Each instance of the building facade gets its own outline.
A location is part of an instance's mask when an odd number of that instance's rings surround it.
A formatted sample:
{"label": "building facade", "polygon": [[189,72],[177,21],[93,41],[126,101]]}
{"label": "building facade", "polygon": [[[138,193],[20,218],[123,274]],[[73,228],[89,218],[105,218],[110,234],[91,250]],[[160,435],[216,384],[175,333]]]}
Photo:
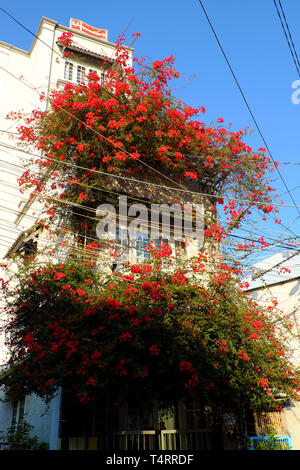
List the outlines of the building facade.
{"label": "building facade", "polygon": [[[43,17],[29,52],[0,41],[0,191],[1,195],[0,216],[0,259],[4,261],[11,250],[21,253],[37,248],[44,253],[51,242],[41,227],[35,225],[40,208],[33,199],[28,202],[28,196],[21,194],[18,187],[18,179],[23,172],[26,164],[32,157],[28,145],[25,150],[17,137],[17,129],[20,124],[17,116],[29,114],[35,109],[43,111],[47,109],[49,96],[52,90],[61,89],[68,83],[78,84],[87,80],[87,75],[91,72],[96,72],[103,79],[107,69],[113,65],[116,52],[116,44],[109,42],[107,30],[93,27],[80,20],[70,19],[69,27],[64,26],[51,19]],[[43,441],[48,443],[51,450],[59,448],[59,436],[61,393],[60,390],[47,408],[38,397],[28,396],[23,403],[0,403],[0,427],[3,432],[11,425],[17,423],[25,417],[34,428],[34,433]],[[0,365],[4,365],[8,358],[3,336],[1,340]],[[132,49],[128,48],[128,63],[131,64]],[[63,40],[72,34],[72,45]],[[4,320],[2,312],[1,323]]]}
{"label": "building facade", "polygon": [[[252,298],[261,306],[265,308],[275,302],[277,307],[278,314],[274,319],[274,323],[280,322],[280,315],[284,316],[291,326],[291,330],[286,340],[291,351],[290,359],[299,371],[300,364],[300,304],[299,300],[300,288],[300,284],[299,253],[290,251],[286,253],[280,253],[269,258],[254,266],[254,272],[252,278],[248,278],[249,286],[246,290]],[[271,429],[275,430],[278,435],[290,436],[293,450],[300,450],[300,406],[298,402],[290,401],[286,406],[281,413],[256,413],[256,434],[259,436],[265,436]]]}
{"label": "building facade", "polygon": [[[1,177],[1,189],[5,197],[1,214],[1,259],[12,251],[23,256],[35,249],[47,259],[47,248],[53,248],[57,261],[63,261],[64,254],[57,249],[56,240],[51,240],[41,225],[36,224],[39,207],[33,199],[28,202],[25,196],[20,195],[17,186],[17,177],[22,173],[25,162],[29,160],[28,148],[17,145],[16,132],[18,125],[18,112],[30,114],[33,109],[47,110],[47,99],[53,89],[61,89],[68,83],[81,83],[89,72],[97,72],[102,81],[107,69],[113,66],[116,46],[107,40],[107,31],[91,27],[78,20],[70,20],[70,27],[65,27],[50,19],[42,18],[36,37],[29,52],[18,49],[11,45],[0,43],[0,56],[1,64],[0,85],[2,92],[0,99],[1,107],[0,145],[3,173]],[[60,388],[48,407],[36,396],[27,396],[24,401],[12,403],[6,402],[0,403],[0,427],[3,432],[11,425],[16,425],[25,419],[34,427],[33,432],[40,440],[48,443],[50,449],[92,449],[159,449],[163,450],[192,449],[242,448],[244,443],[240,436],[245,436],[245,418],[229,413],[218,417],[209,407],[204,407],[196,401],[189,403],[179,403],[175,411],[167,416],[162,415],[154,399],[150,407],[142,407],[142,397],[135,397],[118,410],[113,409],[109,400],[100,407],[82,408],[75,404]],[[122,188],[117,182],[107,179],[106,189],[137,196],[150,204],[154,200],[159,204],[174,198],[174,194],[164,194],[160,191],[149,191],[135,183]],[[127,240],[122,238],[123,245],[119,249],[121,260],[129,258],[131,262],[141,262],[146,255],[143,249],[150,239],[141,231],[135,247],[131,248]],[[186,247],[186,256],[192,256],[200,251],[197,243],[189,242]],[[212,246],[208,262],[215,262],[219,254],[218,247]],[[130,64],[132,50],[128,47]],[[72,32],[72,44],[67,41]],[[2,365],[7,357],[3,352]],[[13,120],[5,118],[12,113]],[[111,270],[117,267],[107,266]],[[120,222],[117,229],[122,229]]]}

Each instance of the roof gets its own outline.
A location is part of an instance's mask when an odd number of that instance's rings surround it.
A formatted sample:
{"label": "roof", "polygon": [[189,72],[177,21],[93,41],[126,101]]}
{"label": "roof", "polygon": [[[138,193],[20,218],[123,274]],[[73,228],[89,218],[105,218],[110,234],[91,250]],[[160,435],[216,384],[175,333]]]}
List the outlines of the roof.
{"label": "roof", "polygon": [[250,284],[246,291],[257,289],[267,285],[272,285],[284,282],[288,282],[300,278],[300,252],[296,251],[289,251],[278,253],[260,262],[253,265],[252,268],[253,274],[244,280]]}
{"label": "roof", "polygon": [[[65,31],[71,31],[74,35],[83,37],[99,43],[105,44],[112,47],[116,47],[116,44],[106,40],[98,38],[93,37],[88,35],[83,32],[72,29],[69,27],[60,24],[56,21],[46,17],[42,16],[41,20],[38,27],[36,34],[32,33],[34,39],[30,47],[29,51],[24,50],[13,45],[0,40],[0,45],[8,49],[10,49],[23,54],[27,56],[30,56],[35,44],[39,37],[43,24],[46,23],[52,24],[54,28],[58,28]],[[123,46],[128,50],[133,51],[133,48],[129,46]]]}
{"label": "roof", "polygon": [[17,251],[23,243],[25,243],[29,240],[35,235],[36,235],[38,231],[42,229],[44,225],[43,222],[36,222],[32,227],[21,232],[12,245],[8,250],[4,257],[5,258],[7,258],[10,254],[14,252],[14,250]]}
{"label": "roof", "polygon": [[[104,62],[107,62],[111,65],[114,61],[114,60],[106,56],[95,52],[85,48],[73,44],[66,47],[64,45],[65,49],[66,50],[70,50],[72,51],[84,53],[86,55],[87,55],[100,59]],[[57,43],[57,44],[63,46],[58,40]]]}

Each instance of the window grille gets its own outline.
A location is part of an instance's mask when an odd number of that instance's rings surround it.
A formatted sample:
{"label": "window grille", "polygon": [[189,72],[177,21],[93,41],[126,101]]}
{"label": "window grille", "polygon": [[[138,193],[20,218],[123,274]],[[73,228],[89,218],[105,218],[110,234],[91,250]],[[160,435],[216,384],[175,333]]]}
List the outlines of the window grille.
{"label": "window grille", "polygon": [[80,65],[78,65],[77,68],[77,81],[78,83],[85,82],[86,76],[86,68]]}
{"label": "window grille", "polygon": [[65,62],[64,75],[64,79],[70,81],[72,81],[73,77],[73,63],[67,61]]}

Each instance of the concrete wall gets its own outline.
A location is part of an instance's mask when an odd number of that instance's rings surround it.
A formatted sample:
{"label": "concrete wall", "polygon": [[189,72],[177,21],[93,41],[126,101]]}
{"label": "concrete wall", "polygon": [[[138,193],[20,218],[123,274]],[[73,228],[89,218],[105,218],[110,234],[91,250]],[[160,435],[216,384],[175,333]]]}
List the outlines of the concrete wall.
{"label": "concrete wall", "polygon": [[[40,398],[35,395],[31,395],[25,398],[24,419],[25,421],[34,427],[31,433],[32,436],[38,437],[39,441],[48,443],[49,447],[49,450],[58,450],[60,405],[61,395],[59,390],[56,395],[47,406]],[[0,431],[5,433],[12,423],[12,402],[0,401]],[[5,395],[3,390],[1,390],[0,395],[1,400],[5,400]]]}
{"label": "concrete wall", "polygon": [[[278,302],[279,315],[281,311],[288,317],[289,321],[293,326],[287,342],[293,351],[292,360],[296,367],[300,366],[300,309],[299,301],[300,285],[300,278],[292,279],[280,282],[280,276],[278,276],[278,283],[260,288],[250,290],[250,294],[263,308],[271,303],[272,299],[276,299]],[[284,435],[290,435],[292,440],[293,450],[300,450],[300,404],[296,402],[292,402],[284,410],[281,415],[283,431]]]}
{"label": "concrete wall", "polygon": [[[20,194],[17,181],[23,171],[24,163],[30,156],[21,148],[15,149],[20,143],[17,138],[16,131],[21,122],[5,119],[10,112],[30,113],[34,109],[46,110],[46,101],[40,101],[40,93],[44,92],[46,97],[50,89],[56,88],[58,81],[63,79],[65,58],[62,57],[62,51],[56,43],[58,37],[69,28],[58,25],[55,21],[43,18],[39,26],[37,34],[29,51],[25,51],[0,41],[0,73],[0,189],[1,193],[0,210],[0,262],[22,232],[33,226],[39,211],[39,205],[33,204],[27,209],[24,217],[16,217],[24,208],[28,196]],[[41,440],[48,442],[51,450],[57,448],[60,405],[60,396],[52,400],[47,411],[43,402],[37,397],[33,395],[26,398],[25,405],[26,420],[35,427],[33,433]],[[106,56],[110,58],[114,55],[115,45],[106,41],[95,39],[73,31],[73,38],[76,45]],[[10,403],[0,401],[0,430],[4,430],[11,425],[12,408]],[[7,352],[4,346],[3,334],[0,338],[0,365],[7,363]],[[42,249],[48,242],[46,238],[42,243]],[[2,312],[0,320],[5,322],[5,316]],[[84,64],[85,59],[83,54],[82,60]],[[0,269],[0,277],[3,275]]]}

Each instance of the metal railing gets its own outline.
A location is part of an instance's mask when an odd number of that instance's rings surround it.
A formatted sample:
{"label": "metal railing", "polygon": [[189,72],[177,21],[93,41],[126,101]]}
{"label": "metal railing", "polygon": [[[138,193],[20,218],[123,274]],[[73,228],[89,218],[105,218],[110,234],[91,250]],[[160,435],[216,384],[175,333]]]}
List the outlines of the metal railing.
{"label": "metal railing", "polygon": [[214,441],[215,431],[206,429],[197,429],[193,430],[162,430],[160,434],[160,450],[208,450],[214,448]]}
{"label": "metal railing", "polygon": [[157,449],[157,434],[155,430],[151,430],[147,431],[122,431],[113,433],[113,448],[120,450],[153,450]]}
{"label": "metal railing", "polygon": [[[249,442],[248,449],[251,450],[272,450],[272,448],[269,436],[252,436],[249,438]],[[276,440],[276,441],[279,445],[281,450],[292,450],[292,441],[290,436],[282,436],[276,435],[278,436],[274,436]]]}
{"label": "metal railing", "polygon": [[125,450],[136,451],[161,450],[209,450],[215,448],[216,434],[214,430],[208,429],[203,429],[181,430],[173,429],[175,430],[165,430],[157,431],[153,430],[133,431],[118,431],[106,436],[105,440],[102,436],[91,438],[78,437],[76,438],[68,437],[68,446],[69,450],[82,450],[86,449],[95,450]]}

